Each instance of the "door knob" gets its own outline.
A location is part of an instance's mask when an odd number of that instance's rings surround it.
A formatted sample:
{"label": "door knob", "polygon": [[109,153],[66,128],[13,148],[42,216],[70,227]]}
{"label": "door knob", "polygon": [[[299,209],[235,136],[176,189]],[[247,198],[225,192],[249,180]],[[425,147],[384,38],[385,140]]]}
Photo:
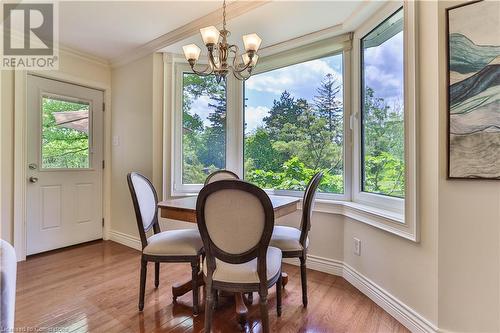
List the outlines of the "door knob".
{"label": "door knob", "polygon": [[29,178],[29,180],[31,183],[35,183],[38,182],[38,178],[37,177],[33,177],[33,176]]}

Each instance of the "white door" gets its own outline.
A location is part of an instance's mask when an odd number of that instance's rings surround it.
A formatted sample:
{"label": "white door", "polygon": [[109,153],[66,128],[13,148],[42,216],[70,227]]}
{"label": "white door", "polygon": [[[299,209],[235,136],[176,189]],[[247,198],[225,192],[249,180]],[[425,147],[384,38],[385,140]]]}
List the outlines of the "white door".
{"label": "white door", "polygon": [[28,74],[27,99],[27,135],[28,139],[27,152],[27,255],[33,254],[75,244],[102,238],[102,179],[103,157],[103,92],[98,90],[35,76]]}

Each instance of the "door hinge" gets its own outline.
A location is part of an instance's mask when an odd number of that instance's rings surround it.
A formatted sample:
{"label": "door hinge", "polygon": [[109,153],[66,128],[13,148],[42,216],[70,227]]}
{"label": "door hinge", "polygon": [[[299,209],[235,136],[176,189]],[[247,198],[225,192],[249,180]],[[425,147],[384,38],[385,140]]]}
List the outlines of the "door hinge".
{"label": "door hinge", "polygon": [[103,112],[105,112],[105,103],[104,101],[102,106]]}
{"label": "door hinge", "polygon": [[104,221],[105,221],[103,217],[102,219],[102,225],[104,228]]}
{"label": "door hinge", "polygon": [[102,160],[102,169],[106,168],[105,167],[105,162],[106,161]]}

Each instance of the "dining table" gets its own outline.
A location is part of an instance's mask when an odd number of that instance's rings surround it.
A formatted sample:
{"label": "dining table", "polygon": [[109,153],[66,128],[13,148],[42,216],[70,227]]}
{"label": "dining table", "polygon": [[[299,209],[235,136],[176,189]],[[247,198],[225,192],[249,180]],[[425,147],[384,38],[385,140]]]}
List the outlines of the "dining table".
{"label": "dining table", "polygon": [[[163,218],[187,222],[192,223],[196,223],[196,208],[197,196],[187,196],[189,197],[176,198],[162,201],[157,204],[160,211],[160,216]],[[293,213],[298,209],[298,205],[300,198],[296,197],[269,195],[274,211],[275,219]],[[243,325],[247,319],[248,309],[245,302],[243,293],[234,293],[235,303],[235,310],[240,324]],[[177,283],[172,286],[172,293],[174,301],[179,297],[192,290],[192,280],[181,283]],[[198,281],[200,286],[204,285],[203,273],[198,274]],[[288,277],[286,273],[283,273],[283,287],[288,281]]]}

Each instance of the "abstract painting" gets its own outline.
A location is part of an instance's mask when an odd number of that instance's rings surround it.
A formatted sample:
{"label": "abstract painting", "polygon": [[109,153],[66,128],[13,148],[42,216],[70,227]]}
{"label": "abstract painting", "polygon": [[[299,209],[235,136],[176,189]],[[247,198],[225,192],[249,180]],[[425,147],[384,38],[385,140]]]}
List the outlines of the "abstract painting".
{"label": "abstract painting", "polygon": [[475,1],[447,9],[448,59],[448,178],[485,179],[500,179],[500,1]]}

